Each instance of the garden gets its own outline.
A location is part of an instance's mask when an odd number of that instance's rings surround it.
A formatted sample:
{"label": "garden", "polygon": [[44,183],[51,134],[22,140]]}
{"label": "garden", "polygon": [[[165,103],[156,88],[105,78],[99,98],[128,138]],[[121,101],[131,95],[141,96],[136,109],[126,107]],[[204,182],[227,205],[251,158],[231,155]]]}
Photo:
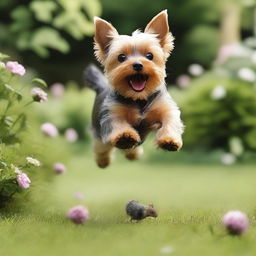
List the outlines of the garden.
{"label": "garden", "polygon": [[[0,224],[1,247],[0,254],[7,255],[107,255],[255,255],[256,215],[255,183],[256,167],[256,2],[252,0],[237,0],[213,1],[194,0],[182,2],[178,0],[160,0],[149,5],[147,1],[107,0],[31,0],[21,3],[17,0],[2,0],[0,4]],[[168,10],[170,29],[175,38],[175,47],[166,67],[167,75],[166,80],[168,91],[181,110],[181,117],[184,123],[183,146],[178,152],[168,152],[157,147],[154,133],[150,134],[144,144],[144,154],[141,159],[129,162],[121,151],[117,152],[111,165],[104,169],[98,167],[95,161],[91,118],[95,95],[82,73],[91,62],[99,66],[93,52],[94,15],[111,22],[123,34],[130,34],[138,28],[144,28],[153,16],[164,9]],[[145,209],[152,206],[157,212],[157,217],[131,221],[126,212],[126,204],[132,200],[140,201]]]}

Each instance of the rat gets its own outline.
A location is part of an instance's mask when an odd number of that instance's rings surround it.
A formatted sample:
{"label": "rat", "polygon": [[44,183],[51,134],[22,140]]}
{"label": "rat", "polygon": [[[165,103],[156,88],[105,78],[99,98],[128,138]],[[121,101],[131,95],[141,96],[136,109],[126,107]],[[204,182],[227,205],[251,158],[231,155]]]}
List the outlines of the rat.
{"label": "rat", "polygon": [[128,202],[126,206],[126,213],[131,217],[131,221],[134,220],[141,220],[147,217],[155,217],[155,219],[158,215],[156,210],[153,205],[154,204],[145,205],[135,200],[132,200]]}

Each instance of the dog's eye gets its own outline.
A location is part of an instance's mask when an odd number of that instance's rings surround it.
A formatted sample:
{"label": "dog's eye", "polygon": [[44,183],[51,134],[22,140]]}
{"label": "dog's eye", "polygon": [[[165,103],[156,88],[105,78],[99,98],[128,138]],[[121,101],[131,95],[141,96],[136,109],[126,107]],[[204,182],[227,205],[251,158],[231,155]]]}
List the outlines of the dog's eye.
{"label": "dog's eye", "polygon": [[149,52],[149,53],[146,54],[146,58],[150,60],[153,60],[153,54]]}
{"label": "dog's eye", "polygon": [[125,54],[122,54],[118,55],[118,61],[120,62],[124,62],[126,59],[126,55]]}

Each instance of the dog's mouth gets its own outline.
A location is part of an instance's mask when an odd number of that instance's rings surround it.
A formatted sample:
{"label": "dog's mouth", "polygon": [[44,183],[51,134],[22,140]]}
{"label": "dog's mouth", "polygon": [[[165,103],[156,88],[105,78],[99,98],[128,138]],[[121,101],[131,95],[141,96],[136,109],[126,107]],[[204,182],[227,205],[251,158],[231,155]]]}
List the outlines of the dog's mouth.
{"label": "dog's mouth", "polygon": [[129,84],[134,91],[139,92],[143,91],[146,85],[147,79],[148,81],[148,76],[143,74],[136,74],[129,76],[128,79]]}

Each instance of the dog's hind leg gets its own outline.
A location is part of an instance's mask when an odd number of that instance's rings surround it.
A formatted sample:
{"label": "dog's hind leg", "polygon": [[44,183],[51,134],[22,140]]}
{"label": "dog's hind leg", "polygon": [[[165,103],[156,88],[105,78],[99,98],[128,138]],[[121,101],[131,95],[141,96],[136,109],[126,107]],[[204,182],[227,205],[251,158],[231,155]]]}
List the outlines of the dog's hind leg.
{"label": "dog's hind leg", "polygon": [[142,156],[144,151],[143,152],[143,148],[142,146],[138,146],[138,147],[133,148],[126,150],[125,149],[125,154],[126,158],[130,160],[134,160],[138,159]]}
{"label": "dog's hind leg", "polygon": [[112,145],[110,144],[105,144],[99,140],[97,138],[94,143],[94,149],[97,165],[101,168],[105,168],[110,164],[113,157],[113,153],[114,149]]}

